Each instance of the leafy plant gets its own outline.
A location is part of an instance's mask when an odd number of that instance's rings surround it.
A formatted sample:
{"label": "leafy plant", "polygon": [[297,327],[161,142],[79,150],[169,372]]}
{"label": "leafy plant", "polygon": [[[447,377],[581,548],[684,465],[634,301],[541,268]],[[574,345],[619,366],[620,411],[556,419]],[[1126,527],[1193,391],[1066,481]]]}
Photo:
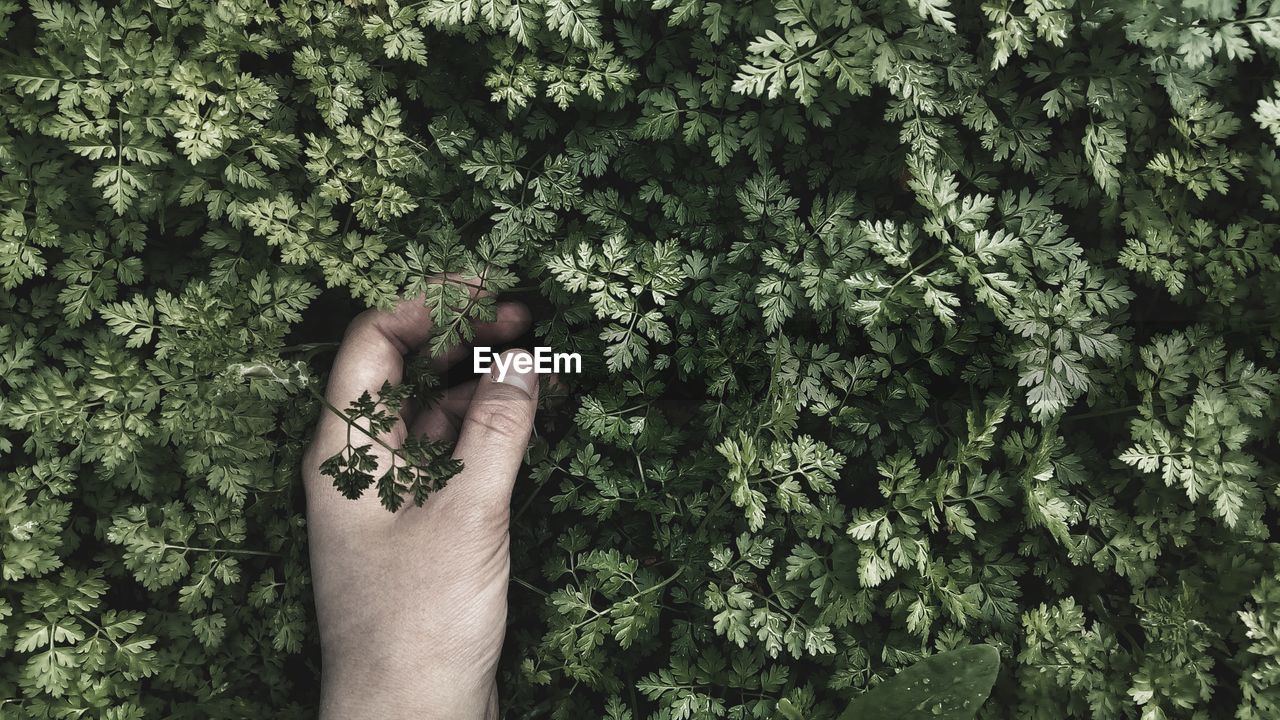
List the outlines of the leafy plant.
{"label": "leafy plant", "polygon": [[[537,343],[584,357],[562,403],[543,408],[512,510],[513,590],[501,698],[510,718],[836,718],[920,661],[990,645],[1005,665],[979,718],[1272,720],[1277,715],[1277,545],[1280,336],[1280,162],[1277,158],[1280,4],[1274,1],[624,0],[159,0],[0,0],[0,570],[0,718],[312,717],[317,673],[299,466],[318,413],[339,410],[355,425],[380,422],[408,393],[430,402],[430,381],[326,410],[315,395],[344,326],[360,309],[422,294],[437,328],[427,354],[467,340],[472,319],[492,317],[494,299],[430,277],[467,276],[534,309]],[[347,493],[377,492],[386,504],[423,500],[455,471],[444,447],[411,445],[390,475],[362,470],[360,432],[329,467]]]}

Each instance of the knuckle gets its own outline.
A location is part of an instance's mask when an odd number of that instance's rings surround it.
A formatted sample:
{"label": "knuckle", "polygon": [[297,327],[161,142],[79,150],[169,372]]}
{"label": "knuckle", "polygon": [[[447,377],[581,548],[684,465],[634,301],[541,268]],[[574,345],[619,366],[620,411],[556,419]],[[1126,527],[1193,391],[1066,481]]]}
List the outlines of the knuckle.
{"label": "knuckle", "polygon": [[470,422],[485,432],[504,437],[520,437],[526,433],[532,422],[531,412],[527,402],[520,402],[518,398],[511,397],[503,391],[495,397],[485,398],[472,408],[469,417]]}
{"label": "knuckle", "polygon": [[387,312],[374,309],[370,309],[362,312],[350,321],[344,333],[342,344],[357,347],[364,347],[386,342],[402,355],[410,349],[396,333],[387,329],[388,316]]}
{"label": "knuckle", "polygon": [[353,345],[360,346],[365,344],[380,334],[377,312],[373,310],[366,310],[352,319],[346,327],[342,340],[342,345]]}
{"label": "knuckle", "polygon": [[354,317],[349,323],[345,333],[345,337],[353,337],[367,334],[376,330],[376,326],[378,315],[377,310],[365,310]]}

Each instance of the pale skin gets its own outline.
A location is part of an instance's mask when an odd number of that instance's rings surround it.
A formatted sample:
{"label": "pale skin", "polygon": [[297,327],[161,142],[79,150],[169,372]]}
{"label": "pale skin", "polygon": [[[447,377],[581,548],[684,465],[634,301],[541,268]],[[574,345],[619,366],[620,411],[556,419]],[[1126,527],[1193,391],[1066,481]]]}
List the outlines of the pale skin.
{"label": "pale skin", "polygon": [[[327,410],[322,413],[304,468],[312,572],[322,651],[321,719],[487,720],[498,717],[496,671],[505,630],[510,559],[508,530],[512,489],[530,437],[538,394],[537,376],[509,369],[502,383],[491,374],[450,389],[439,404],[420,412],[406,412],[395,429],[378,439],[395,448],[410,433],[456,444],[455,454],[465,469],[418,508],[411,501],[394,514],[382,507],[372,489],[356,501],[345,499],[319,470],[319,463],[346,447],[346,422]],[[385,380],[401,381],[406,354],[419,351],[431,333],[430,313],[420,298],[403,301],[392,311],[368,311],[351,322],[335,359],[325,397],[333,406],[344,409],[365,390],[375,395]],[[475,325],[476,345],[500,345],[521,335],[530,324],[529,311],[518,303],[499,303],[495,322]],[[457,347],[431,362],[441,370],[469,357],[470,347]],[[381,468],[386,468],[391,454],[375,443]]]}

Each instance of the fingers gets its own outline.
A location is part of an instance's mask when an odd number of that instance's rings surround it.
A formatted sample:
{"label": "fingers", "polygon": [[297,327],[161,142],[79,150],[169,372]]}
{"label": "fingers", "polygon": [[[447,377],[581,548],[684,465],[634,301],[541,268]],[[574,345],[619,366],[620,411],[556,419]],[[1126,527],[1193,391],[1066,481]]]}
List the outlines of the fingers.
{"label": "fingers", "polygon": [[[494,321],[474,324],[473,341],[452,346],[439,355],[429,358],[429,365],[435,372],[442,373],[460,362],[470,360],[472,348],[476,345],[501,345],[515,339],[527,331],[531,324],[531,316],[527,307],[519,302],[503,302],[496,305]],[[439,437],[426,433],[432,439],[453,441],[457,436],[457,430],[469,399],[469,395],[460,408],[455,408],[452,434],[447,437]],[[401,417],[407,423],[418,417],[432,412],[433,408],[422,410],[416,401],[402,409]],[[426,347],[421,352],[426,353]],[[418,434],[424,434],[419,429]],[[410,428],[411,435],[414,430]]]}
{"label": "fingers", "polygon": [[[366,311],[351,322],[337,352],[325,396],[328,403],[339,412],[347,412],[353,402],[367,392],[375,401],[384,383],[398,384],[405,378],[404,354],[422,346],[432,334],[431,308],[425,307],[423,295],[401,301],[391,311]],[[345,504],[329,478],[316,470],[319,465],[345,448],[349,440],[355,446],[370,444],[378,466],[372,471],[376,477],[389,465],[392,448],[398,448],[406,432],[406,421],[413,417],[411,408],[401,408],[398,420],[392,429],[373,440],[361,431],[349,431],[347,420],[326,407],[321,413],[306,459],[308,471],[304,474],[310,502],[318,512],[336,503]],[[519,336],[529,327],[529,311],[519,303],[499,303],[493,321],[474,324],[475,340],[483,344],[500,344]],[[439,369],[466,355],[467,346],[450,349],[445,357],[432,362]],[[379,504],[376,493],[366,492],[356,504],[376,509]],[[461,283],[472,298],[487,294],[474,284]],[[439,278],[439,282],[460,281],[459,277]],[[461,416],[467,400],[456,410]],[[367,423],[360,422],[359,427],[367,429]]]}
{"label": "fingers", "polygon": [[[334,361],[326,391],[326,400],[344,413],[352,402],[366,392],[375,397],[384,382],[399,383],[404,375],[403,356],[407,351],[420,345],[429,337],[432,325],[429,311],[420,298],[401,301],[392,311],[366,311],[355,318],[348,327]],[[316,443],[326,447],[332,438],[346,441],[346,423],[332,412],[323,412],[317,428]]]}
{"label": "fingers", "polygon": [[[464,509],[467,517],[490,516],[496,520],[506,520],[511,492],[530,437],[537,405],[538,377],[532,370],[533,356],[522,350],[504,352],[491,373],[478,379],[460,429],[454,457],[463,461],[463,472],[451,481],[442,492],[451,506]],[[508,368],[500,381],[499,363]]]}
{"label": "fingers", "polygon": [[410,425],[409,432],[410,436],[424,436],[436,442],[452,442],[456,440],[479,381],[470,381],[448,389],[437,403],[420,413]]}
{"label": "fingers", "polygon": [[[429,308],[424,307],[421,296],[400,302],[392,311],[367,311],[352,321],[338,351],[330,376],[325,398],[337,409],[344,411],[366,391],[375,398],[384,382],[400,383],[404,376],[404,354],[424,344],[430,336],[432,325]],[[494,321],[475,324],[475,340],[481,343],[499,344],[519,336],[529,327],[529,311],[521,303],[499,303]],[[344,420],[331,412],[323,412],[317,427],[315,443],[322,451],[337,452],[345,444],[347,428]],[[438,369],[443,369],[467,354],[468,346],[456,346],[431,363]],[[405,430],[402,421],[383,440],[394,446],[402,440]]]}

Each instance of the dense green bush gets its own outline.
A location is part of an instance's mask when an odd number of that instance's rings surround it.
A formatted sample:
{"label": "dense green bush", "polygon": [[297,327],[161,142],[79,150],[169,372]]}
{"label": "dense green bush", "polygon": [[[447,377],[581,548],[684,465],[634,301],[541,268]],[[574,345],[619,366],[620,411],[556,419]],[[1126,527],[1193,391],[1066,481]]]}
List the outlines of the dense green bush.
{"label": "dense green bush", "polygon": [[[0,718],[305,718],[314,704],[317,667],[298,465],[317,407],[311,395],[348,317],[447,271],[474,275],[534,307],[540,343],[585,356],[565,403],[545,410],[514,505],[513,612],[501,682],[510,718],[835,718],[856,694],[924,655],[981,641],[999,647],[1005,664],[984,718],[1280,718],[1280,580],[1277,569],[1277,350],[1280,346],[1280,2],[1261,0],[649,0],[281,0],[0,3],[0,471]],[[467,314],[442,309],[440,344],[465,333]]]}

